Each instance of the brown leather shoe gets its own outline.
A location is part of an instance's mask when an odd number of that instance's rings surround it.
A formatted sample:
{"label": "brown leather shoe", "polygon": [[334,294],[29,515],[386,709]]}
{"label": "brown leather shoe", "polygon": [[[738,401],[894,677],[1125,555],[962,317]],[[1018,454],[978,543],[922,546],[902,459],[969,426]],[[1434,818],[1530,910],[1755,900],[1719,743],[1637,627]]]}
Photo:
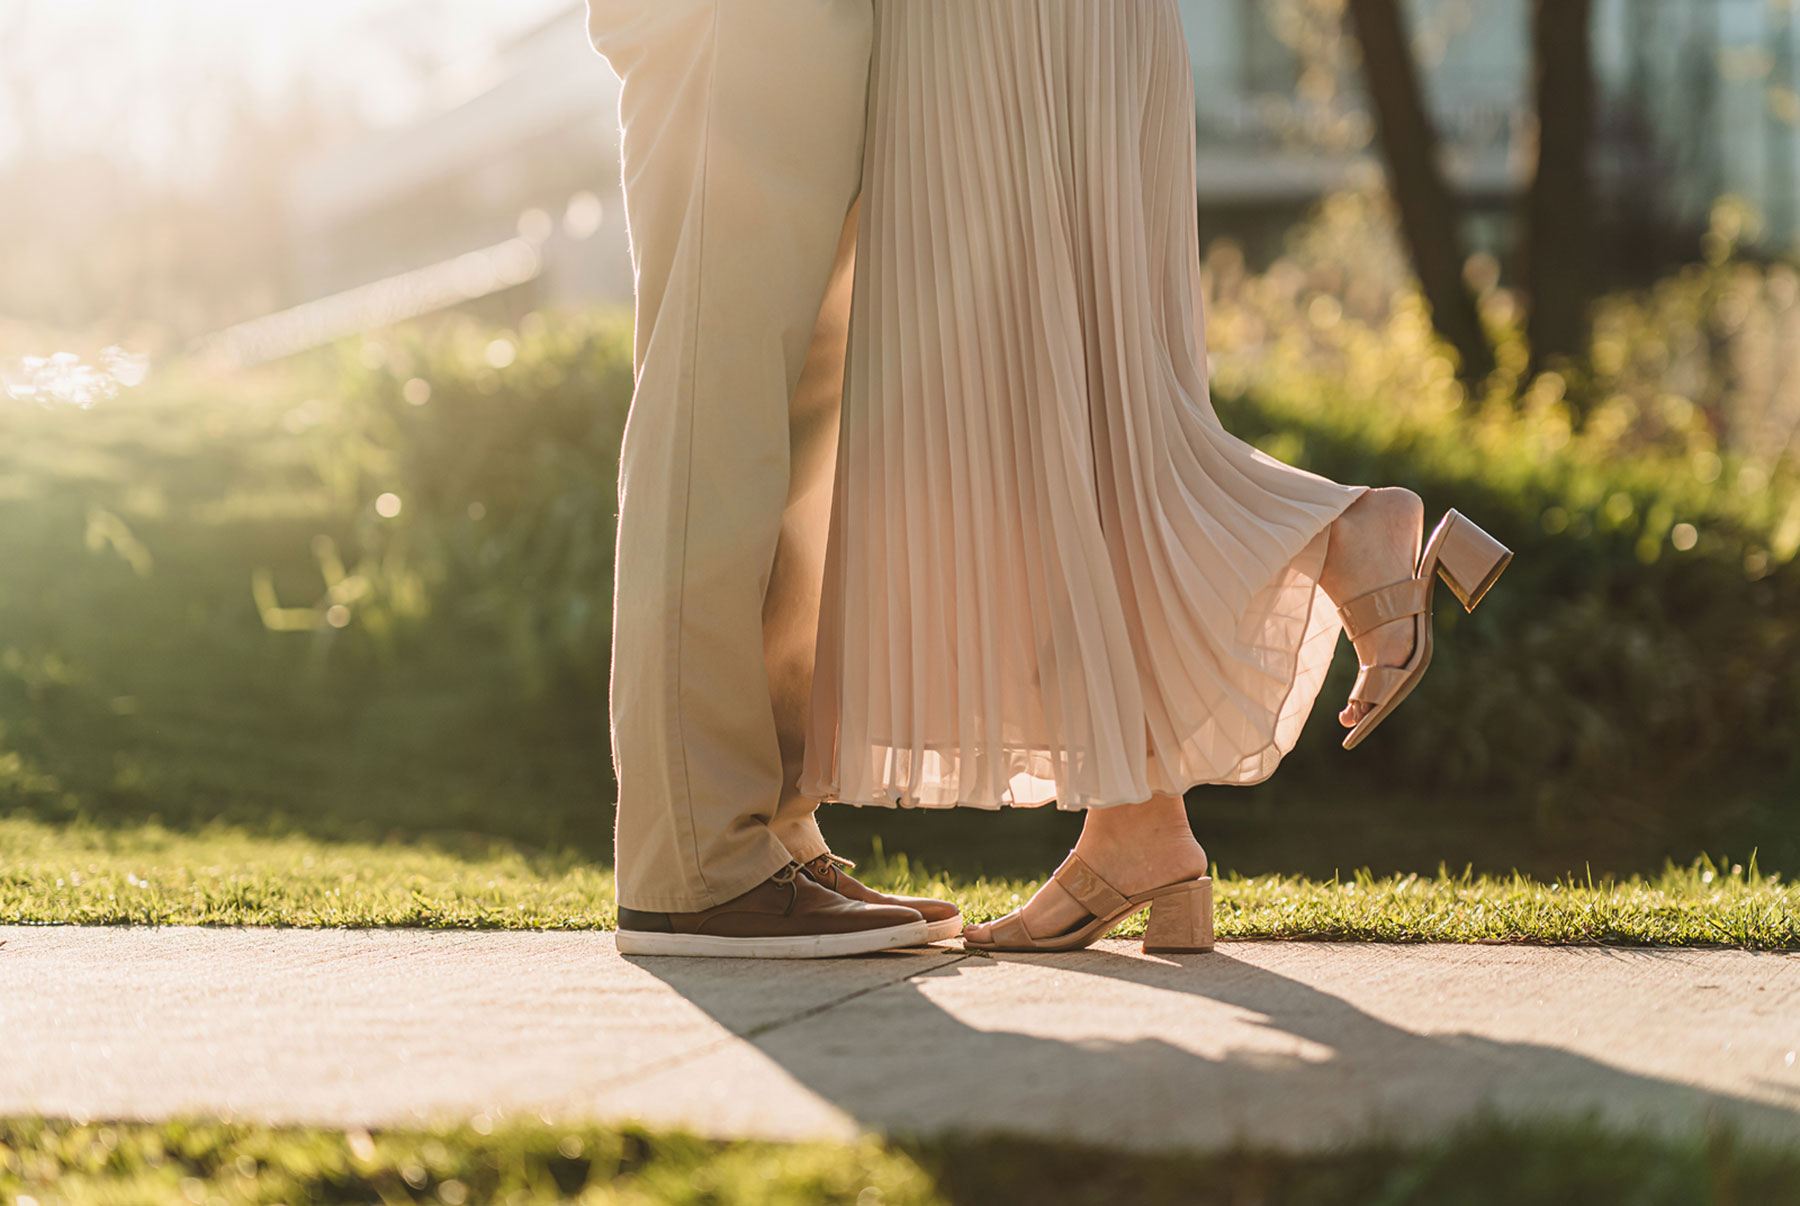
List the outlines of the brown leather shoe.
{"label": "brown leather shoe", "polygon": [[621,954],[780,958],[816,958],[862,954],[925,943],[928,927],[920,912],[900,905],[851,900],[806,876],[798,863],[791,863],[761,885],[724,904],[699,912],[655,913],[620,907],[616,943]]}
{"label": "brown leather shoe", "polygon": [[929,923],[925,942],[936,942],[955,937],[963,931],[963,921],[959,907],[952,902],[920,897],[897,896],[880,893],[861,883],[846,872],[855,864],[830,853],[826,853],[803,865],[806,874],[819,884],[852,900],[877,905],[906,907],[918,913]]}

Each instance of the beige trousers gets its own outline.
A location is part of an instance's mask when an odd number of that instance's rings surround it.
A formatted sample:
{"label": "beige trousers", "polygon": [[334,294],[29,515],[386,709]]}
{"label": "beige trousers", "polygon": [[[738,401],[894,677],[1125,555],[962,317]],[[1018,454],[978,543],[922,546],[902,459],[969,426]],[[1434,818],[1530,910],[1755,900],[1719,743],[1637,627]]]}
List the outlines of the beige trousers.
{"label": "beige trousers", "polygon": [[826,851],[809,802],[798,793],[838,425],[866,106],[871,28],[871,0],[590,0],[590,29],[596,46],[621,77],[624,187],[637,290],[636,387],[622,450],[611,713],[619,792],[616,838],[618,900],[639,910],[691,912],[748,892],[792,859],[806,860]]}

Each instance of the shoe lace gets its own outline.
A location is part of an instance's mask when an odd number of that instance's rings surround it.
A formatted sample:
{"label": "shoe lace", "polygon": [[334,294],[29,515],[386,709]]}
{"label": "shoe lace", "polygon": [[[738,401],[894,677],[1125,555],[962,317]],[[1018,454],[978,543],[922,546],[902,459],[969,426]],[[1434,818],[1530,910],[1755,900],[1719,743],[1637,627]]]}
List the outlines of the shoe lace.
{"label": "shoe lace", "polygon": [[798,901],[799,891],[797,880],[802,870],[801,864],[792,861],[771,876],[771,882],[787,886],[791,894],[783,915],[790,915]]}
{"label": "shoe lace", "polygon": [[807,868],[820,872],[831,871],[838,868],[851,869],[857,866],[854,862],[828,851],[807,862]]}
{"label": "shoe lace", "polygon": [[809,871],[823,886],[835,888],[839,869],[853,869],[856,863],[828,851],[807,862],[806,866]]}

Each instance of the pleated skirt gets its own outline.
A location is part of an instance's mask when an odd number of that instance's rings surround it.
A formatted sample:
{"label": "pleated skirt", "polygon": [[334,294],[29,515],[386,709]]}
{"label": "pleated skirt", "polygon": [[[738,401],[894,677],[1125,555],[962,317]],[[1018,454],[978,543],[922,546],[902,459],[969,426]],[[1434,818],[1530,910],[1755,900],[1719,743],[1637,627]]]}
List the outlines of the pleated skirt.
{"label": "pleated skirt", "polygon": [[1296,741],[1335,651],[1340,623],[1318,585],[1330,524],[1362,492],[1277,462],[1224,431],[1210,403],[1201,308],[1192,73],[1175,0],[878,0],[862,220],[847,378],[803,790],[818,799],[905,807],[1114,806],[1209,783],[1248,784],[1267,778]]}

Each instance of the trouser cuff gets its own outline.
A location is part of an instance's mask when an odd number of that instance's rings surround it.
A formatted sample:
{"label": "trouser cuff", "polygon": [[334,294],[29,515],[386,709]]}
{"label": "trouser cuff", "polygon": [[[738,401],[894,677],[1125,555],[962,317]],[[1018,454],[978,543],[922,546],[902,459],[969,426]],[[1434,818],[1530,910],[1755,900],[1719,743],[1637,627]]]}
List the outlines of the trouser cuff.
{"label": "trouser cuff", "polygon": [[806,863],[828,852],[829,847],[815,819],[810,816],[803,820],[781,827],[775,831],[775,835],[783,844],[794,861]]}

